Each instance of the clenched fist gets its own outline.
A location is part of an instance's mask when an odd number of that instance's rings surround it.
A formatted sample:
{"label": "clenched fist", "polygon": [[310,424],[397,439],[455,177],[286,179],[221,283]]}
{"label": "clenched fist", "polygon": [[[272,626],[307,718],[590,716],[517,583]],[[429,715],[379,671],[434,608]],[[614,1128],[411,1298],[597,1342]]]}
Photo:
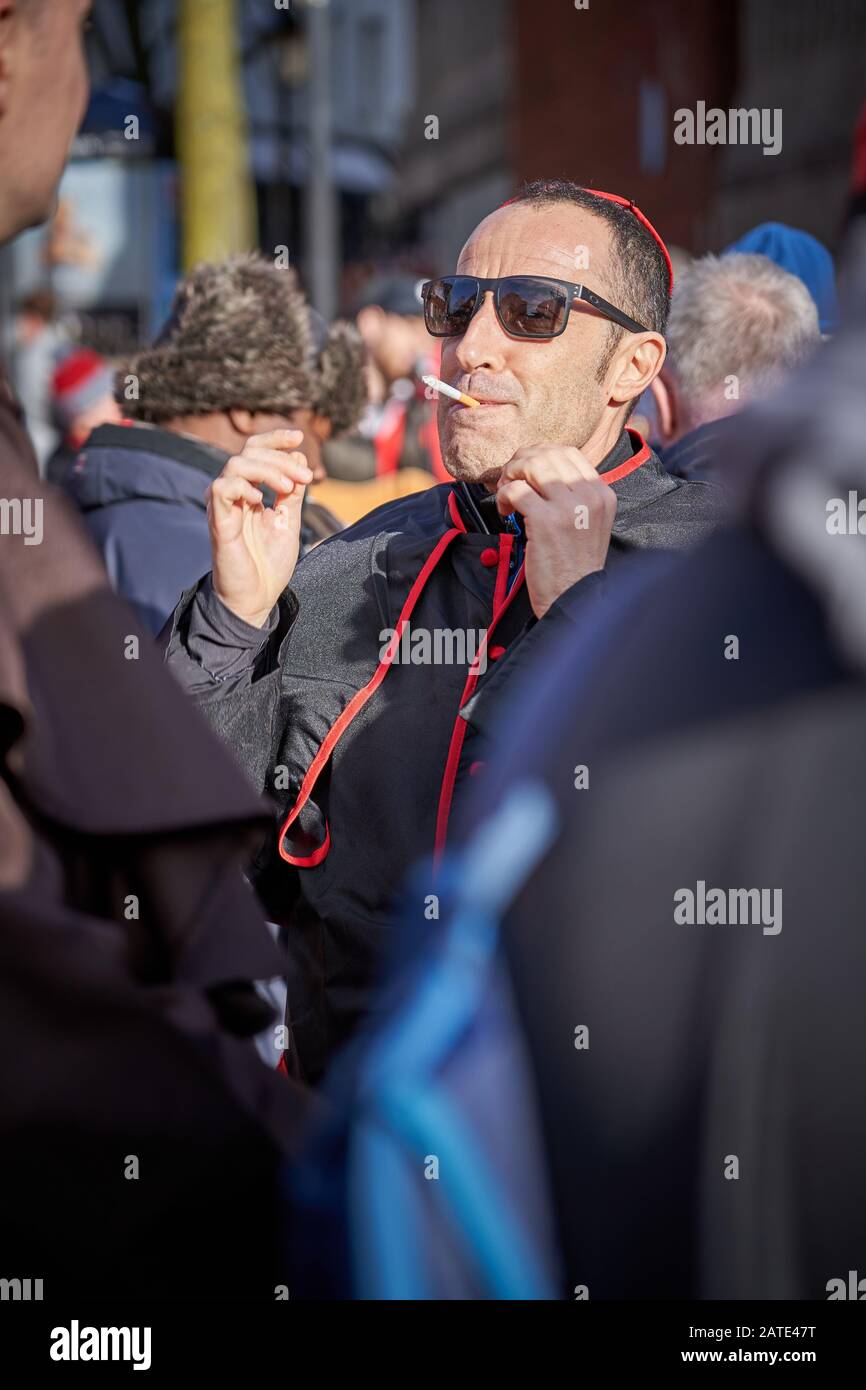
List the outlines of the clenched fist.
{"label": "clenched fist", "polygon": [[524,518],[526,535],[525,578],[533,612],[540,619],[560,595],[587,575],[604,568],[617,506],[616,495],[576,447],[545,444],[520,448],[505,465],[497,485],[497,508],[503,516],[517,510]]}
{"label": "clenched fist", "polygon": [[[262,627],[295,569],[299,553],[301,509],[306,485],[314,478],[303,454],[296,451],[303,439],[302,431],[280,429],[248,438],[240,455],[231,457],[208,491],[208,518],[213,560],[213,589],[221,601],[240,618],[257,627]],[[265,508],[260,483],[269,487],[276,495],[274,508]]]}

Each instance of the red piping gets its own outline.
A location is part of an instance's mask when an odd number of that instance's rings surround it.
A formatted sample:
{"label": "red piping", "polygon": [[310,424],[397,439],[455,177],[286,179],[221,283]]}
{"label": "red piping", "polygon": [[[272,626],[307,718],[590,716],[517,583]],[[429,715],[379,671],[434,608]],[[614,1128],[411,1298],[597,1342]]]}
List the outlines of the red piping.
{"label": "red piping", "polygon": [[383,658],[379,662],[372,678],[350,701],[327,733],[306,773],[295,803],[281,827],[278,842],[280,857],[296,867],[314,867],[324,859],[330,849],[330,834],[327,822],[325,840],[311,855],[303,857],[290,855],[283,847],[284,837],[310,797],[316,782],[339,740],[352,721],[379,687],[391,667],[399,646],[403,628],[408,621],[429,577],[445,550],[460,532],[455,528],[447,531],[439,540],[414,581],[401,611],[396,628]]}
{"label": "red piping", "polygon": [[621,480],[647,462],[651,456],[651,450],[638,431],[628,426],[627,431],[639,445],[638,451],[626,462],[602,474],[597,475],[606,483],[612,484]]}
{"label": "red piping", "polygon": [[[502,533],[499,539],[500,549],[491,622],[470,669],[460,700],[459,709],[463,707],[474,691],[480,677],[480,668],[490,640],[500,619],[507,610],[524,581],[524,565],[520,567],[509,594],[505,595],[509,566],[514,539],[512,534]],[[450,813],[462,749],[468,726],[458,713],[452,733],[440,794],[434,846],[434,866],[438,865],[445,847]]]}
{"label": "red piping", "polygon": [[458,528],[462,533],[466,533],[466,526],[458,504],[453,488],[449,493],[448,500],[448,511],[454,526]]}
{"label": "red piping", "polygon": [[[283,839],[309,799],[316,782],[340,738],[383,681],[394,660],[403,630],[430,575],[447,547],[458,534],[466,533],[466,525],[452,490],[448,497],[448,511],[454,526],[440,538],[412,585],[387,650],[370,681],[354,696],[327,733],[305,775],[297,798],[280,830],[278,845],[281,858],[298,868],[316,867],[327,856],[331,843],[328,822],[324,840],[309,856],[292,856],[283,848]],[[510,592],[506,593],[510,560],[514,537],[503,532],[499,538],[499,560],[495,584],[491,622],[470,669],[458,709],[462,708],[474,691],[480,676],[480,665],[496,626],[524,582],[524,565],[520,567]],[[438,862],[445,847],[448,823],[461,752],[467,726],[458,714],[452,733],[440,794],[434,848],[434,862]],[[639,432],[628,426],[628,432],[641,446],[631,459],[600,477],[609,484],[620,480],[644,464],[652,454]]]}

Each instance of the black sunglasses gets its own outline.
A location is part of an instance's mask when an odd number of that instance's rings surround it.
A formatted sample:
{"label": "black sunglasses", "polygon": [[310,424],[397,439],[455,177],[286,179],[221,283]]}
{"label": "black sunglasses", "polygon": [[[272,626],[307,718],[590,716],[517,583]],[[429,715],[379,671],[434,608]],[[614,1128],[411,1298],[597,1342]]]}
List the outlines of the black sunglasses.
{"label": "black sunglasses", "polygon": [[492,292],[495,311],[500,325],[510,336],[523,339],[548,339],[560,335],[566,328],[572,304],[579,300],[590,305],[606,317],[632,332],[639,333],[648,331],[645,327],[584,286],[543,276],[517,275],[495,278],[454,275],[425,282],[421,290],[426,328],[431,335],[444,337],[463,334],[488,291]]}

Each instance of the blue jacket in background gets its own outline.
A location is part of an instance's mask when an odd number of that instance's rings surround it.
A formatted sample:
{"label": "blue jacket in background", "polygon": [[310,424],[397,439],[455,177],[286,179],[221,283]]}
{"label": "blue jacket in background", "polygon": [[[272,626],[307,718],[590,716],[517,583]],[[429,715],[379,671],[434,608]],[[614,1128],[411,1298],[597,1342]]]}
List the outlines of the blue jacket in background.
{"label": "blue jacket in background", "polygon": [[194,439],[150,425],[100,425],[66,467],[57,482],[81,511],[84,521],[101,552],[112,584],[135,608],[154,635],[160,631],[182,593],[212,569],[205,496],[211,481],[218,476],[229,456],[223,451]]}

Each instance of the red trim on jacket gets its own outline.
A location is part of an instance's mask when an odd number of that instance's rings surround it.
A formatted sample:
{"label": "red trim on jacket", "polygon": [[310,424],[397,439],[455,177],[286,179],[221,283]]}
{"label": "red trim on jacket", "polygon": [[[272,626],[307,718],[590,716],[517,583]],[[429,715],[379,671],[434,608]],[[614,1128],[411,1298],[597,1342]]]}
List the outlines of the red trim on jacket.
{"label": "red trim on jacket", "polygon": [[[308,769],[295,802],[280,829],[278,845],[281,858],[298,868],[314,868],[327,857],[331,843],[329,826],[326,819],[324,842],[306,856],[293,856],[283,848],[283,838],[309,799],[318,778],[342,735],[385,678],[399,647],[402,632],[429,578],[447,547],[459,535],[468,531],[453,490],[448,495],[447,507],[453,526],[440,538],[412,585],[387,650],[370,681],[355,695],[329,730]],[[467,726],[459,713],[476,688],[480,675],[480,663],[487,651],[494,630],[524,582],[524,565],[520,567],[510,591],[506,593],[514,536],[501,532],[491,621],[464,685],[450,742],[440,793],[434,847],[434,860],[438,862],[444,849],[458,768]],[[627,426],[630,435],[637,444],[637,452],[626,462],[600,477],[607,483],[616,482],[634,472],[651,458],[651,451],[637,430]]]}
{"label": "red trim on jacket", "polygon": [[501,533],[499,539],[499,561],[494,591],[492,618],[480,648],[473,662],[462,693],[452,734],[441,787],[434,846],[434,865],[438,863],[445,848],[450,813],[462,749],[468,726],[459,713],[474,691],[480,677],[480,666],[495,628],[524,582],[524,564],[520,567],[510,591],[506,594],[509,566],[514,539],[513,534]]}
{"label": "red trim on jacket", "polygon": [[624,463],[605,473],[597,475],[605,482],[611,484],[619,481],[646,463],[651,457],[651,450],[638,431],[630,427],[626,427],[628,433],[638,445],[638,450],[631,458]]}
{"label": "red trim on jacket", "polygon": [[462,533],[466,533],[467,528],[459,507],[453,488],[449,493],[448,498],[448,512],[454,526]]}
{"label": "red trim on jacket", "polygon": [[384,656],[379,662],[371,680],[354,695],[327,733],[305,775],[297,799],[280,829],[278,847],[281,858],[299,868],[316,866],[325,858],[330,848],[330,831],[326,820],[326,834],[323,843],[307,856],[293,856],[284,850],[283,838],[309,799],[319,775],[329,759],[337,743],[356,716],[378,688],[390,669],[399,647],[402,632],[429,578],[448,546],[460,533],[457,528],[447,530],[440,538],[416,577],[401,611],[396,628]]}

